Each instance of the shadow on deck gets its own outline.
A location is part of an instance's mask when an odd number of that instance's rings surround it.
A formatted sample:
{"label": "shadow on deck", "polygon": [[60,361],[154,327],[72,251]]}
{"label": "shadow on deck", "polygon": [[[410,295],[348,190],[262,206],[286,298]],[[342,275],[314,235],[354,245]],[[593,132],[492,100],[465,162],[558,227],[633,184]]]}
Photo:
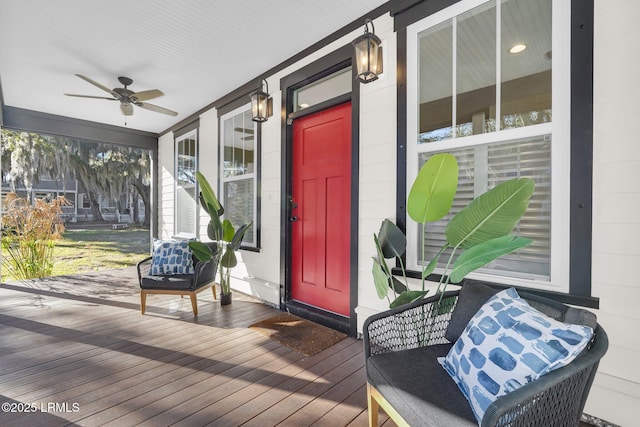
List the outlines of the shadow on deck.
{"label": "shadow on deck", "polygon": [[364,363],[361,341],[349,338],[311,357],[306,357],[248,328],[251,324],[277,314],[276,310],[244,295],[236,294],[232,306],[222,306],[206,292],[198,300],[199,316],[193,317],[189,300],[176,296],[152,295],[147,298],[147,314],[140,315],[138,284],[134,268],[2,284],[0,290],[0,403],[5,403],[0,418],[2,426],[21,425],[113,425],[258,426],[289,425],[366,426],[367,422]]}

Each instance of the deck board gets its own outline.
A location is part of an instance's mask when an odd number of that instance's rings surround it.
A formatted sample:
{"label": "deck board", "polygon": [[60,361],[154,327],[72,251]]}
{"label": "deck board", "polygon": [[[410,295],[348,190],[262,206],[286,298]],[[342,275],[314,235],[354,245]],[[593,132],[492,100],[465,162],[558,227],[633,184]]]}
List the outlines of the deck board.
{"label": "deck board", "polygon": [[[156,426],[160,425],[195,426],[276,426],[367,426],[365,379],[361,341],[348,338],[315,355],[307,357],[265,337],[247,326],[279,313],[275,309],[249,297],[236,293],[232,305],[222,307],[208,291],[198,295],[199,316],[193,316],[189,299],[166,295],[148,295],[146,315],[141,315],[136,274],[133,268],[105,272],[4,284],[0,285],[0,402],[31,403],[39,410],[32,412],[0,413],[0,426],[44,425],[49,426]],[[380,423],[389,422],[381,412]]]}

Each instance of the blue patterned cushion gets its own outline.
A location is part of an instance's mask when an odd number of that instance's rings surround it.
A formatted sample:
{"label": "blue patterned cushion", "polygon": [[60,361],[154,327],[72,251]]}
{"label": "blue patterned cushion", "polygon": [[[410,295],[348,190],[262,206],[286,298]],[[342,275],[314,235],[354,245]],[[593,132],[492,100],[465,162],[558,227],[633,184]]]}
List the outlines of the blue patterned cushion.
{"label": "blue patterned cushion", "polygon": [[194,274],[195,270],[193,265],[192,252],[186,240],[154,240],[153,245],[152,262],[150,275],[157,275]]}
{"label": "blue patterned cushion", "polygon": [[502,291],[490,298],[480,309],[468,323],[463,333],[441,363],[466,397],[479,423],[489,405],[498,398],[535,380],[552,370],[565,366],[581,353],[592,337],[593,331],[591,327],[564,323],[551,318],[531,307],[512,287]]}

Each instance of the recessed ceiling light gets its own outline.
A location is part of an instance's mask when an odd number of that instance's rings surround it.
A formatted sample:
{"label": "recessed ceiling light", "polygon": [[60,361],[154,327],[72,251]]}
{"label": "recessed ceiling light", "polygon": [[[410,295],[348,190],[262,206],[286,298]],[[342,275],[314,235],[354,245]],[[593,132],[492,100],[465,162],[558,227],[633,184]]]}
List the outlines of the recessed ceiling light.
{"label": "recessed ceiling light", "polygon": [[524,44],[516,44],[509,49],[509,52],[513,54],[522,52],[523,51],[528,47]]}

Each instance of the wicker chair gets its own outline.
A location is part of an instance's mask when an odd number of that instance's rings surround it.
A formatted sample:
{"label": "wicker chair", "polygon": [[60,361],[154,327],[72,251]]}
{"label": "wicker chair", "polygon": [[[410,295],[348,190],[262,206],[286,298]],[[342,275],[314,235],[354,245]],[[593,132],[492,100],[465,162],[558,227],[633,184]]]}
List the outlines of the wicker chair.
{"label": "wicker chair", "polygon": [[[144,315],[146,308],[146,296],[149,294],[162,294],[181,295],[181,297],[187,295],[190,297],[194,315],[198,315],[197,301],[196,294],[210,287],[212,288],[213,296],[215,300],[217,298],[215,284],[215,279],[218,261],[216,255],[212,260],[201,262],[194,255],[193,259],[195,274],[186,274],[155,276],[150,275],[152,257],[145,258],[137,264],[137,268],[139,283],[141,290],[141,311]],[[213,252],[217,253],[217,245],[213,243],[208,244]]]}
{"label": "wicker chair", "polygon": [[[369,419],[369,426],[376,426],[380,406],[398,425],[457,426],[478,424],[465,397],[436,359],[445,356],[453,344],[445,336],[461,291],[446,292],[437,313],[433,313],[437,305],[438,297],[431,297],[368,317],[363,326],[364,349],[366,364]],[[593,314],[584,310],[569,307],[548,299],[519,292],[531,306],[560,321],[594,327],[595,334],[587,349],[567,366],[557,369],[526,385],[498,399],[488,407],[480,426],[577,426],[600,360],[608,348],[607,334],[596,322]],[[481,303],[462,308],[470,318],[487,298],[485,294]],[[465,286],[485,286],[473,284]]]}

